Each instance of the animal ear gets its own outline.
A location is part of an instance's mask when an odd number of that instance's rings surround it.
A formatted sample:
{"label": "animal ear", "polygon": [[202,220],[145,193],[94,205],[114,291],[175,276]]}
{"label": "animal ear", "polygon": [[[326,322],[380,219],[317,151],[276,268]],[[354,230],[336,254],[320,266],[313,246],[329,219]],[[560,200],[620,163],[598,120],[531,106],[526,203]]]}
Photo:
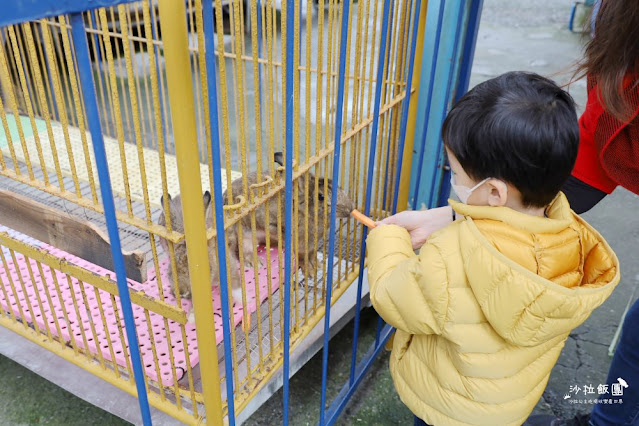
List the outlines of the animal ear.
{"label": "animal ear", "polygon": [[330,190],[332,190],[333,182],[332,184],[332,179],[330,178],[325,178],[327,182],[327,188]]}
{"label": "animal ear", "polygon": [[324,190],[325,183],[326,181],[326,187],[327,191],[331,191],[332,189],[332,179],[328,178],[327,178],[322,177],[318,178],[318,186],[321,192],[322,191]]}
{"label": "animal ear", "polygon": [[[160,199],[160,203],[163,209],[164,209],[164,195],[162,195]],[[170,202],[172,199],[172,198],[170,194],[171,193],[167,193],[169,202],[170,204]]]}
{"label": "animal ear", "polygon": [[204,192],[203,196],[204,206],[207,208],[211,201],[211,195],[209,191],[208,190]]}
{"label": "animal ear", "polygon": [[284,160],[283,153],[281,152],[275,152],[274,155],[274,162],[280,165],[280,166],[284,166]]}

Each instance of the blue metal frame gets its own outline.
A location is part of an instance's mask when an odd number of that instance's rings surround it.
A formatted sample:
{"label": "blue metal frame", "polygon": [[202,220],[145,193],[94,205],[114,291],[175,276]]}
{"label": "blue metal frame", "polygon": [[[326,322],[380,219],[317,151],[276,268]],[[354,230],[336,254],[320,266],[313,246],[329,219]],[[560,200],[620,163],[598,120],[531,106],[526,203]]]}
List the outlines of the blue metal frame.
{"label": "blue metal frame", "polygon": [[[383,5],[381,32],[381,38],[376,79],[375,93],[373,115],[374,119],[372,125],[370,141],[367,177],[367,185],[365,195],[364,215],[370,215],[370,208],[372,191],[373,175],[375,163],[375,157],[377,150],[377,136],[379,124],[379,113],[381,102],[381,93],[383,86],[384,64],[387,48],[387,35],[389,31],[389,15],[393,15],[389,11],[390,5],[394,0],[384,0]],[[349,386],[353,386],[355,381],[355,377],[357,350],[360,320],[361,302],[365,256],[360,254],[360,260],[357,292],[354,324],[353,345],[351,360],[351,367],[349,379]],[[366,251],[366,240],[368,228],[364,226],[363,231],[360,252],[363,255]],[[378,322],[378,332],[376,338],[376,345],[378,344],[380,327]]]}
{"label": "blue metal frame", "polygon": [[385,325],[381,332],[380,343],[371,345],[361,361],[357,366],[356,373],[356,378],[352,385],[346,384],[340,391],[328,410],[328,420],[323,424],[330,425],[335,424],[350,398],[355,392],[369,370],[376,358],[384,347],[384,345],[395,331],[391,326]]}
{"label": "blue metal frame", "polygon": [[341,137],[343,121],[344,93],[345,80],[346,52],[348,37],[348,24],[350,12],[350,0],[342,0],[343,5],[341,21],[340,48],[338,75],[338,87],[336,103],[336,114],[334,140],[333,167],[333,190],[331,196],[331,208],[329,232],[329,246],[327,258],[328,264],[326,280],[324,331],[324,342],[322,356],[322,383],[320,413],[320,424],[324,424],[326,403],[327,377],[330,330],[330,314],[334,266],[333,262],[335,245],[335,236],[337,193],[339,182],[340,156],[341,150]]}
{"label": "blue metal frame", "polygon": [[393,202],[391,213],[395,214],[397,211],[398,198],[404,149],[406,136],[406,130],[410,105],[414,65],[415,54],[418,31],[419,20],[419,16],[421,8],[421,0],[415,0],[416,2],[414,15],[413,30],[411,44],[411,50],[408,68],[406,92],[402,113],[401,124],[398,143],[398,152],[396,168],[396,175],[394,191],[395,196]]}
{"label": "blue metal frame", "polygon": [[481,10],[483,4],[482,0],[476,0],[464,2],[429,2],[426,30],[427,35],[435,32],[435,38],[427,37],[424,49],[420,87],[425,88],[420,91],[417,114],[425,119],[418,120],[414,136],[415,146],[420,153],[412,158],[411,180],[412,208],[417,210],[422,204],[429,208],[446,203],[449,190],[444,164],[443,145],[441,138],[441,125],[447,113],[451,100],[465,92],[467,88]]}
{"label": "blue metal frame", "polygon": [[219,271],[222,314],[225,376],[227,394],[228,416],[229,425],[234,426],[235,420],[232,350],[231,345],[231,337],[230,312],[228,288],[228,275],[226,257],[223,203],[222,195],[220,141],[220,133],[218,113],[216,72],[214,38],[213,5],[212,1],[203,1],[203,27],[205,39],[205,58],[208,88],[209,116],[211,139],[210,143],[213,169],[213,185],[217,238],[216,236]]}
{"label": "blue metal frame", "polygon": [[72,32],[74,49],[78,65],[78,73],[84,98],[86,117],[91,135],[100,184],[100,188],[116,277],[119,294],[131,358],[131,360],[143,423],[147,425],[151,425],[150,409],[147,395],[138,342],[127,282],[124,262],[121,247],[110,179],[95,91],[92,70],[82,13],[71,13]]}
{"label": "blue metal frame", "polygon": [[[262,0],[256,0],[257,16],[257,32],[258,36],[257,38],[258,58],[262,58],[263,43],[262,36]],[[262,70],[263,64],[258,61],[258,83],[257,94],[260,104],[260,110],[262,110],[263,97],[262,92],[263,79],[262,74]],[[260,127],[260,138],[263,138],[264,127],[263,123]]]}
{"label": "blue metal frame", "polygon": [[577,4],[583,4],[583,2],[579,1],[575,1],[572,6],[571,9],[569,18],[568,27],[569,31],[573,31],[574,16],[575,18]]}
{"label": "blue metal frame", "polygon": [[[320,416],[320,424],[333,424],[337,419],[385,343],[395,330],[389,325],[383,325],[381,318],[378,327],[376,341],[368,350],[362,361],[356,367],[357,349],[357,342],[359,331],[362,286],[364,270],[364,257],[360,261],[360,271],[356,304],[354,333],[350,375],[348,383],[345,384],[329,409],[326,423]],[[465,15],[462,2],[455,16],[456,28],[453,47],[453,58],[459,51],[460,32],[466,27],[461,65],[454,62],[450,65],[454,68],[449,72],[444,105],[436,105],[446,111],[452,94],[450,89],[454,75],[459,75],[455,90],[456,97],[463,95],[467,91],[483,0],[471,2],[469,13]],[[412,83],[415,53],[421,0],[415,0],[413,27],[407,76],[407,92],[402,111],[398,144],[397,173],[394,191],[398,194],[410,99],[410,87]],[[440,39],[442,28],[449,26],[444,23],[444,1],[442,0],[437,15],[436,33],[431,66],[431,74],[427,76],[430,80],[425,106],[428,112],[431,108],[433,91]],[[376,149],[376,138],[378,122],[374,120],[371,138],[368,178],[364,214],[369,215],[373,165]],[[379,95],[377,86],[375,103],[374,118],[379,115]],[[367,229],[365,227],[360,253],[365,253]],[[394,198],[392,209],[392,213],[397,212],[397,197]],[[377,81],[381,81],[383,76],[379,74],[382,66],[378,68]],[[422,144],[420,163],[423,163],[424,148]],[[463,25],[463,16],[467,16],[467,26]],[[386,46],[382,46],[380,56],[384,53]],[[382,16],[387,17],[389,12],[385,10]],[[383,44],[386,34],[382,33]],[[390,0],[384,2],[387,7]],[[422,129],[425,137],[426,129]],[[441,149],[441,139],[439,139],[439,145]],[[382,26],[384,32],[384,22]]]}
{"label": "blue metal frame", "polygon": [[286,98],[285,161],[285,241],[284,246],[286,250],[284,272],[284,314],[283,347],[283,420],[284,426],[288,426],[289,408],[290,343],[290,308],[291,262],[293,253],[292,246],[292,230],[293,166],[293,135],[294,125],[293,121],[294,109],[294,75],[295,71],[294,56],[294,36],[295,0],[286,0],[286,24],[287,28],[286,35]]}
{"label": "blue metal frame", "polygon": [[[455,102],[459,101],[468,91],[475,51],[477,37],[483,6],[483,0],[477,0],[472,2],[466,27],[466,31],[457,86],[455,90]],[[446,204],[450,191],[450,170],[444,167],[438,198],[437,204],[441,206]]]}
{"label": "blue metal frame", "polygon": [[444,194],[442,191],[442,185],[448,185],[444,178],[446,173],[445,160],[443,141],[441,137],[441,127],[448,113],[453,95],[453,86],[455,78],[459,76],[459,61],[455,60],[460,54],[460,42],[461,34],[463,30],[462,23],[465,17],[465,11],[463,2],[460,2],[456,17],[456,27],[453,46],[452,47],[452,59],[450,68],[447,75],[446,89],[444,93],[445,99],[443,104],[436,106],[441,109],[440,119],[435,128],[432,136],[432,140],[437,140],[436,144],[437,148],[435,164],[431,164],[432,176],[431,185],[428,202],[428,208],[431,208],[442,205],[438,202],[442,197],[446,197],[443,202],[444,206],[447,202],[447,198],[449,191]]}
{"label": "blue metal frame", "polygon": [[[361,309],[361,297],[363,284],[364,266],[364,256],[361,256],[356,301],[353,343],[349,380],[344,386],[329,408],[328,411],[326,424],[334,424],[341,413],[370,368],[373,362],[394,330],[390,325],[384,325],[383,320],[379,319],[375,342],[369,349],[359,364],[356,363]],[[419,17],[419,12],[421,8],[421,0],[416,0],[413,10],[413,28],[408,68],[408,81],[406,97],[404,101],[400,131],[398,162],[400,165],[403,151],[410,98],[410,84],[411,86]],[[365,201],[364,214],[370,215],[370,208],[374,165],[377,146],[377,136],[379,121],[375,120],[372,125],[369,158],[369,165]],[[389,9],[391,0],[385,0],[384,5],[380,52],[377,75],[377,82],[383,82],[383,64],[387,48],[387,40]],[[373,117],[378,117],[380,108],[382,83],[376,86]],[[367,229],[364,227],[360,253],[365,253]],[[399,185],[399,169],[395,184]],[[397,201],[395,197],[393,209],[396,209]],[[319,424],[324,424],[321,419]]]}
{"label": "blue metal frame", "polygon": [[[418,99],[418,107],[417,114],[424,117],[423,123],[419,121],[415,131],[415,140],[420,142],[420,152],[417,158],[413,157],[411,184],[414,189],[412,204],[413,211],[417,208],[419,185],[413,182],[421,182],[421,177],[423,166],[426,145],[425,143],[426,125],[425,121],[429,119],[432,102],[432,95],[435,83],[434,80],[438,61],[444,8],[443,0],[440,0],[439,5],[435,2],[429,2],[426,27],[427,31],[431,29],[433,24],[429,18],[434,17],[434,8],[438,7],[433,51],[432,58],[427,54],[426,50],[428,47],[427,43],[424,44],[424,54],[422,60],[422,70],[420,85],[422,88],[427,87],[428,89],[426,96],[422,96],[424,90],[420,90],[420,95]],[[425,72],[428,59],[431,60],[430,72]]]}
{"label": "blue metal frame", "polygon": [[[390,158],[390,152],[392,136],[392,132],[388,131],[388,138],[386,146],[386,163],[383,170],[389,170]],[[388,193],[387,189],[388,181],[388,174],[384,174],[384,185],[382,199],[382,209],[386,205]],[[387,32],[392,33],[394,10],[393,6],[394,0],[391,0],[390,13],[389,24],[390,28]],[[386,71],[388,77],[391,67],[391,61],[389,60],[387,64]],[[393,112],[392,108],[389,112],[389,122],[393,123],[392,122],[393,116]],[[406,19],[406,16],[403,17]]]}
{"label": "blue metal frame", "polygon": [[4,4],[0,16],[0,26],[4,26],[51,17],[67,14],[80,13],[98,8],[114,6],[121,4],[133,2],[137,0],[13,0]]}

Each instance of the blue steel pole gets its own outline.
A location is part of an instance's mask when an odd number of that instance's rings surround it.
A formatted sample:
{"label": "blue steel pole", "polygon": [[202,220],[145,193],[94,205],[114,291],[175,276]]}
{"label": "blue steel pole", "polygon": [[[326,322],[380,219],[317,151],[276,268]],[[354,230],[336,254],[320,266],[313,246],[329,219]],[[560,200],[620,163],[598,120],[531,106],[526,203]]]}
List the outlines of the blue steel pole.
{"label": "blue steel pole", "polygon": [[[439,200],[441,192],[442,177],[445,175],[443,142],[441,138],[441,133],[438,133],[437,140],[438,150],[436,154],[438,157],[434,167],[431,182],[431,190],[429,195],[428,208],[432,208],[439,204]],[[448,112],[450,101],[453,94],[452,86],[455,75],[458,69],[454,66],[449,69],[446,90],[445,100],[440,119],[439,124],[443,123]],[[455,30],[455,36],[452,50],[453,54],[453,58],[457,57],[457,53],[459,49],[460,36],[462,31],[462,24],[464,16],[464,2],[460,2],[457,15],[457,20]],[[434,191],[437,186],[440,191]]]}
{"label": "blue steel pole", "polygon": [[130,299],[121,247],[110,179],[96,98],[93,76],[86,36],[83,19],[81,13],[72,13],[71,18],[71,27],[74,48],[78,65],[78,73],[84,98],[87,120],[91,134],[99,180],[104,212],[107,226],[118,289],[130,352],[132,365],[143,422],[146,425],[151,425],[151,418],[134,319]]}
{"label": "blue steel pole", "polygon": [[418,165],[416,173],[415,187],[413,197],[412,208],[414,211],[417,207],[418,196],[424,159],[425,145],[426,144],[427,122],[430,112],[432,104],[432,96],[435,78],[435,72],[437,67],[439,47],[440,43],[442,28],[443,15],[445,6],[443,0],[440,0],[434,47],[434,51],[431,64],[430,77],[426,98],[427,105],[424,117],[425,122],[420,141],[420,153],[418,157]]}
{"label": "blue steel pole", "polygon": [[289,410],[289,392],[290,356],[289,352],[290,346],[290,297],[291,275],[291,257],[294,251],[292,244],[292,214],[293,164],[294,92],[294,75],[296,71],[294,65],[294,50],[299,47],[294,45],[295,0],[286,0],[286,77],[286,98],[285,159],[285,244],[284,291],[283,369],[283,420],[284,426],[288,426]]}
{"label": "blue steel pole", "polygon": [[[381,30],[381,39],[377,71],[374,103],[373,118],[374,118],[371,131],[371,139],[368,163],[369,167],[367,175],[367,184],[365,196],[365,202],[364,213],[367,217],[370,213],[372,185],[375,157],[377,146],[377,135],[379,124],[379,113],[381,101],[381,94],[383,83],[384,63],[387,46],[387,37],[389,22],[389,11],[391,0],[384,0],[382,14],[383,18]],[[349,380],[351,387],[354,383],[357,346],[357,338],[359,330],[359,325],[364,267],[366,247],[367,227],[363,227],[363,232],[360,251],[360,261],[355,315],[354,335],[354,339]],[[376,338],[376,345],[379,341],[379,322],[378,324],[378,332]]]}
{"label": "blue steel pole", "polygon": [[222,314],[225,362],[225,378],[227,393],[228,417],[229,425],[233,426],[235,422],[233,372],[231,341],[230,311],[228,289],[228,275],[227,271],[223,205],[222,194],[223,194],[221,178],[221,163],[218,114],[217,93],[213,14],[213,1],[203,1],[203,24],[205,47],[205,58],[207,74],[209,111],[209,120],[211,128],[211,150],[213,169],[213,189],[214,194],[218,257]]}
{"label": "blue steel pole", "polygon": [[[380,342],[381,333],[385,323],[381,316],[378,316],[377,323],[375,338],[375,346],[379,346]],[[389,131],[388,140],[386,155],[386,163],[383,170],[388,170],[388,166],[390,162],[390,155],[391,135]],[[390,9],[390,17],[389,24],[390,28],[387,30],[392,33],[392,25],[394,21],[394,8],[393,6],[394,0],[391,0]],[[382,210],[386,204],[387,194],[387,190],[386,186],[387,182],[387,176],[384,177],[385,182],[384,185],[383,195]],[[387,66],[387,77],[390,69],[391,60],[389,59]],[[389,123],[392,119],[392,108],[389,112]],[[364,228],[364,237],[368,230],[367,228]],[[366,212],[367,216],[370,212]]]}
{"label": "blue steel pole", "polygon": [[[468,21],[466,28],[462,57],[457,85],[455,92],[455,102],[459,101],[466,93],[468,90],[474,58],[477,37],[483,6],[483,0],[477,0],[471,2]],[[442,180],[439,190],[440,190],[438,205],[444,205],[447,201],[450,190],[450,184],[449,180],[450,170],[444,169]]]}
{"label": "blue steel pole", "polygon": [[[390,150],[391,144],[392,132],[388,131],[388,137],[386,153],[386,163],[383,170],[387,170],[390,163]],[[384,179],[384,184],[382,206],[382,210],[386,206],[387,198],[387,194],[388,176],[389,175],[385,174]],[[389,22],[390,27],[389,32],[393,33],[392,32],[392,25],[394,21],[393,17],[394,15],[394,8],[391,2],[390,11],[390,15]],[[391,64],[391,60],[389,59],[386,70],[388,77],[390,74]],[[389,112],[389,123],[391,123],[393,118],[393,113],[392,108]],[[393,3],[395,1],[391,0]],[[406,18],[404,16],[404,21]]]}
{"label": "blue steel pole", "polygon": [[[262,38],[262,0],[256,0],[257,18],[257,34],[258,58],[261,59],[263,47],[262,46],[263,41]],[[262,104],[263,100],[262,93],[262,64],[258,62],[258,86],[257,91],[258,97],[260,104],[260,110],[262,110]],[[260,139],[262,136],[263,130],[263,126],[260,126]]]}
{"label": "blue steel pole", "polygon": [[335,238],[337,191],[339,176],[341,144],[341,137],[343,121],[344,94],[345,78],[346,50],[348,38],[348,25],[350,10],[350,0],[342,0],[343,7],[342,14],[339,64],[338,75],[338,87],[336,105],[333,163],[333,190],[331,196],[331,209],[329,231],[329,237],[328,264],[326,280],[324,335],[324,341],[322,357],[322,384],[320,414],[320,425],[324,423],[326,403],[326,395],[330,326],[330,311],[333,279]]}
{"label": "blue steel pole", "polygon": [[333,425],[337,420],[339,415],[343,410],[351,397],[354,393],[361,382],[362,382],[371,366],[386,342],[390,337],[394,329],[387,324],[381,332],[381,345],[371,345],[358,366],[357,372],[357,376],[352,386],[345,384],[334,401],[327,411],[326,422],[324,423],[328,426]]}
{"label": "blue steel pole", "polygon": [[418,33],[419,19],[419,15],[421,7],[421,0],[416,0],[414,12],[413,30],[411,44],[411,48],[408,68],[406,92],[402,113],[402,117],[400,126],[400,130],[398,144],[398,152],[396,170],[396,175],[394,191],[395,196],[394,197],[391,213],[395,214],[397,210],[398,197],[401,173],[402,161],[404,149],[408,116],[411,97],[411,89],[413,74],[416,45]]}

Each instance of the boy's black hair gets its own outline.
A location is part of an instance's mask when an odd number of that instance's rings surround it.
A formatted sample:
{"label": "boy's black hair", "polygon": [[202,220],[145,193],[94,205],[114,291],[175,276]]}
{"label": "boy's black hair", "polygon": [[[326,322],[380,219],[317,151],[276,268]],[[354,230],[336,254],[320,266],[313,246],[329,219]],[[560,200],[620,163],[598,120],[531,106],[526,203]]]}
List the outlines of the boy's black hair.
{"label": "boy's black hair", "polygon": [[503,180],[517,188],[522,193],[522,202],[525,206],[544,207],[552,201],[572,171],[576,159],[579,141],[579,128],[574,101],[571,96],[550,80],[533,73],[521,72],[510,72],[479,84],[467,93],[452,109],[443,124],[442,134],[445,146],[453,153],[467,174],[476,181],[491,177]]}

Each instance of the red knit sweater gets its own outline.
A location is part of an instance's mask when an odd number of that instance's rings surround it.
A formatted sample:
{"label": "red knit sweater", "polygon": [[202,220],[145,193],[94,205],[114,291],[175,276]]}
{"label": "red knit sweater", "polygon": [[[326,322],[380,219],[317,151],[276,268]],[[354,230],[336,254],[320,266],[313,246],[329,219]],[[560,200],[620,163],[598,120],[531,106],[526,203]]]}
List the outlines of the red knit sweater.
{"label": "red knit sweater", "polygon": [[576,163],[572,173],[578,179],[590,185],[607,193],[611,193],[618,184],[639,195],[639,90],[635,87],[628,97],[635,112],[629,121],[623,122],[617,119],[606,111],[600,101],[596,85],[589,77],[588,86],[588,102],[585,111],[579,120],[580,128],[580,144]]}

